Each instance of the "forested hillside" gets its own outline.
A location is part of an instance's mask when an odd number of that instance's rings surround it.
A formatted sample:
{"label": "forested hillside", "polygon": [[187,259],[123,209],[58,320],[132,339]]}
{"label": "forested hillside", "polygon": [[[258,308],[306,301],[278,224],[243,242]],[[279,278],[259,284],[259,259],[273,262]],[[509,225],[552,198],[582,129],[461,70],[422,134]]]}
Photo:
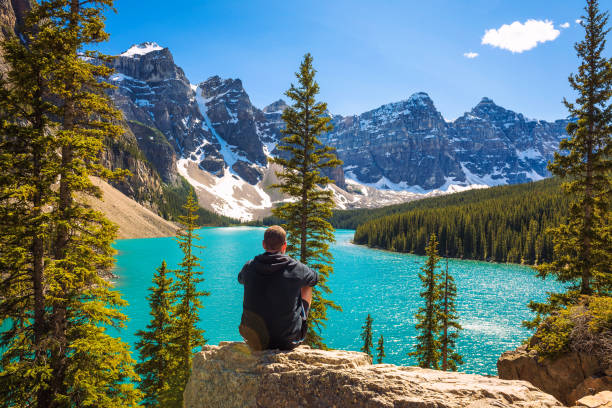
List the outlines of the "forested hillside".
{"label": "forested hillside", "polygon": [[339,228],[351,228],[357,224],[354,243],[401,252],[424,254],[428,236],[435,232],[440,241],[440,254],[452,257],[503,262],[535,264],[551,260],[553,246],[551,237],[545,233],[546,228],[560,224],[568,207],[568,199],[560,194],[560,182],[556,179],[548,179],[539,182],[477,190],[417,201],[401,205],[372,210],[348,211],[339,211],[334,214],[334,224]]}

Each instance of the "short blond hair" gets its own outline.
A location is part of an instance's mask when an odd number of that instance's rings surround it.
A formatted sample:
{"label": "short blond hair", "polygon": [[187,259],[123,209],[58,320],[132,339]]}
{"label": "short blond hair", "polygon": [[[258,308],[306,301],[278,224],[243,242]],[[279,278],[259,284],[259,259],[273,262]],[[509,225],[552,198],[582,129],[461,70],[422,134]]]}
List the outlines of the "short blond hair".
{"label": "short blond hair", "polygon": [[280,250],[283,245],[286,241],[286,231],[281,227],[277,225],[274,225],[268,228],[267,228],[264,234],[264,243],[266,250],[272,251],[276,251]]}

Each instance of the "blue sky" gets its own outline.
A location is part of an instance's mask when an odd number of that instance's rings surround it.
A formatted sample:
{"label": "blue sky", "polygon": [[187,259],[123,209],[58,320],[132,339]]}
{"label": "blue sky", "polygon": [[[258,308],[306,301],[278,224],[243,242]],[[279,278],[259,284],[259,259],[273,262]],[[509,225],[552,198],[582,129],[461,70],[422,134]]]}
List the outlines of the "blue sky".
{"label": "blue sky", "polygon": [[[331,112],[344,115],[361,113],[386,103],[405,99],[415,92],[427,92],[445,118],[450,121],[469,110],[485,95],[502,106],[523,113],[528,117],[549,120],[565,117],[567,113],[561,102],[563,97],[573,95],[567,83],[567,75],[576,71],[578,62],[572,45],[583,37],[583,28],[574,22],[582,15],[583,0],[408,0],[400,1],[320,0],[298,1],[219,1],[115,0],[116,13],[107,13],[107,29],[111,35],[110,41],[101,47],[104,52],[117,55],[134,43],[153,41],[171,50],[176,63],[184,69],[190,81],[196,83],[214,75],[241,79],[254,104],[260,108],[278,99],[295,79],[294,74],[304,53],[312,53],[321,91],[319,98],[327,103]],[[463,55],[469,52],[479,54],[472,59]],[[487,44],[482,44],[486,31],[495,29],[487,35]],[[601,0],[601,7],[611,4]],[[529,49],[538,40],[544,41]]]}

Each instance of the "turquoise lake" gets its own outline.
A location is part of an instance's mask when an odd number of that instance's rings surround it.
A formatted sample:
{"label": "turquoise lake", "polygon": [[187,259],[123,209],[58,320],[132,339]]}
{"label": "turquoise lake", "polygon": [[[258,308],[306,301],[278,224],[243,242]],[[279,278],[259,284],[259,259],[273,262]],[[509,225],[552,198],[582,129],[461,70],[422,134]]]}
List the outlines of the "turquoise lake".
{"label": "turquoise lake", "polygon": [[[343,308],[342,312],[330,311],[328,323],[323,335],[329,348],[359,350],[361,346],[361,328],[368,313],[373,317],[374,344],[382,333],[385,340],[386,362],[401,365],[415,365],[415,360],[407,354],[413,350],[416,336],[414,315],[421,304],[419,270],[426,257],[376,250],[351,244],[353,230],[338,230],[332,250],[335,261],[335,271],[329,282],[332,293],[331,298]],[[544,300],[547,291],[559,290],[557,282],[540,280],[529,267],[450,259],[449,270],[456,280],[458,294],[457,305],[462,329],[457,346],[465,361],[459,371],[471,373],[497,375],[496,362],[501,353],[516,347],[531,333],[520,326],[522,321],[532,316],[526,305],[531,300]],[[237,275],[244,262],[263,251],[261,245],[264,229],[251,227],[205,228],[198,231],[202,238],[200,243],[207,248],[200,251],[205,279],[200,288],[212,293],[204,299],[200,325],[210,345],[221,341],[242,340],[237,330],[242,310],[242,287],[237,281]],[[173,238],[119,240],[114,245],[118,252],[115,273],[118,277],[115,283],[130,305],[123,310],[129,317],[127,328],[120,330],[120,337],[132,344],[136,341],[135,332],[144,328],[150,319],[148,303],[146,299],[154,271],[164,258],[170,267],[175,267],[181,259],[181,252]]]}

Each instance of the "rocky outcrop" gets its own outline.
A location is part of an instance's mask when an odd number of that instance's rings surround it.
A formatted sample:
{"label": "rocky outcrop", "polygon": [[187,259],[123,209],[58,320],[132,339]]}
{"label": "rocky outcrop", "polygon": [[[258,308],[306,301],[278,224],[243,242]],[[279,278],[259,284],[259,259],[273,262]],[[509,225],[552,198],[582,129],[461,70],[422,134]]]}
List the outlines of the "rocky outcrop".
{"label": "rocky outcrop", "polygon": [[142,151],[139,150],[136,138],[126,123],[123,122],[125,133],[116,139],[106,139],[105,146],[101,154],[101,164],[107,168],[113,170],[122,169],[129,170],[130,174],[126,178],[119,180],[114,180],[111,184],[125,195],[157,213],[158,209],[159,200],[163,197],[163,182],[155,169],[143,155]]}
{"label": "rocky outcrop", "polygon": [[220,407],[382,407],[434,407],[438,408],[531,407],[535,408],[560,407],[560,403],[551,396],[540,391],[529,383],[521,381],[507,381],[489,377],[383,364],[372,366],[370,357],[363,353],[337,350],[321,351],[302,346],[290,352],[269,351],[253,352],[243,343],[222,342],[217,346],[206,346],[194,357],[192,373],[184,393],[185,408]]}
{"label": "rocky outcrop", "polygon": [[577,407],[597,408],[612,408],[612,391],[603,391],[593,395],[591,395],[581,398],[576,404]]}
{"label": "rocky outcrop", "polygon": [[524,380],[529,382],[544,391],[554,396],[567,405],[572,405],[578,400],[586,396],[607,390],[612,390],[612,369],[603,367],[601,362],[592,354],[577,352],[567,353],[553,360],[549,359],[539,359],[535,350],[528,351],[526,346],[521,346],[515,350],[506,352],[499,359],[497,365],[500,378],[510,380]]}

